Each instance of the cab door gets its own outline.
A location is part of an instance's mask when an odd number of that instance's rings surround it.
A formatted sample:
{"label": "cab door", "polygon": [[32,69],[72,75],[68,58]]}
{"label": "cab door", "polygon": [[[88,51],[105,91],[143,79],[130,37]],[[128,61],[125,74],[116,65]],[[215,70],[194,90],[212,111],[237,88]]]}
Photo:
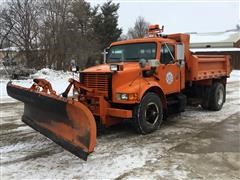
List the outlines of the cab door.
{"label": "cab door", "polygon": [[175,44],[165,43],[161,43],[160,52],[160,64],[158,68],[158,73],[160,81],[160,84],[163,89],[164,93],[167,94],[175,93],[180,92],[180,69],[177,63],[176,58],[176,46]]}

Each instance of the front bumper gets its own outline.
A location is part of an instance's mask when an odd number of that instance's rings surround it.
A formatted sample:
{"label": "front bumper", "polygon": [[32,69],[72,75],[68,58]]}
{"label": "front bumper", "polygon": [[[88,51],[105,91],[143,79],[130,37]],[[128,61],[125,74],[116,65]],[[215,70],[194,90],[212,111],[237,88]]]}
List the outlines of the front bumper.
{"label": "front bumper", "polygon": [[126,119],[132,118],[132,110],[119,109],[115,108],[107,108],[107,115],[109,116],[121,118],[128,118]]}
{"label": "front bumper", "polygon": [[93,114],[95,116],[99,117],[102,124],[106,126],[109,126],[121,121],[125,119],[130,119],[133,117],[132,114],[132,110],[130,110],[119,108],[111,107],[111,104],[102,96],[85,96],[84,104],[88,107]]}

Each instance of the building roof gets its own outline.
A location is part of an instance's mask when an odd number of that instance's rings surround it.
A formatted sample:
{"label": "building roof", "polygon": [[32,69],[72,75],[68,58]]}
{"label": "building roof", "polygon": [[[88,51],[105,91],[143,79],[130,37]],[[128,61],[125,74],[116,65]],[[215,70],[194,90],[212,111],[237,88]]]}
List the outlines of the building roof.
{"label": "building roof", "polygon": [[239,51],[240,53],[240,48],[234,47],[236,48],[191,48],[190,51],[194,53],[201,52],[234,52]]}
{"label": "building roof", "polygon": [[190,47],[195,48],[216,47],[223,47],[221,48],[228,47],[234,47],[235,43],[237,43],[240,39],[240,31],[236,31],[238,30],[234,31],[224,32],[204,33],[200,33],[190,34]]}

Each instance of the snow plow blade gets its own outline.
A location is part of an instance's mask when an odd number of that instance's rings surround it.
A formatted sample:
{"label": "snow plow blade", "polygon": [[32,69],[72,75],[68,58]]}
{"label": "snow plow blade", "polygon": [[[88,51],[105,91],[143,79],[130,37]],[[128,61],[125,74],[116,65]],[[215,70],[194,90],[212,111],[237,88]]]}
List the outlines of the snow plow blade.
{"label": "snow plow blade", "polygon": [[39,92],[33,91],[29,88],[25,88],[8,83],[7,88],[8,95],[20,101],[24,102],[24,113],[22,117],[22,121],[31,127],[52,140],[64,148],[80,158],[86,161],[89,153],[93,152],[96,142],[96,125],[95,120],[92,114],[88,108],[80,102],[70,99],[65,98],[55,95],[51,95],[43,92]]}

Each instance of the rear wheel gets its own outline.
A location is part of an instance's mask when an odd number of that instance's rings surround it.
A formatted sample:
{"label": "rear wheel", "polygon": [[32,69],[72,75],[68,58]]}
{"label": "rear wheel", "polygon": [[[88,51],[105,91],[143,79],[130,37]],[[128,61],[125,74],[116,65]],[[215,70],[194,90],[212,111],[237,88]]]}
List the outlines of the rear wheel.
{"label": "rear wheel", "polygon": [[213,85],[211,89],[209,105],[209,109],[212,110],[216,111],[221,110],[225,100],[225,89],[222,83],[217,83],[213,84]]}
{"label": "rear wheel", "polygon": [[138,133],[143,134],[147,134],[152,132],[158,129],[160,126],[163,120],[163,113],[162,104],[160,99],[158,95],[154,93],[150,92],[151,93],[148,93],[144,96],[139,105],[135,106],[134,111],[134,126]]}
{"label": "rear wheel", "polygon": [[226,94],[224,85],[221,83],[217,83],[219,82],[215,83],[210,87],[209,86],[206,90],[202,100],[202,104],[201,105],[203,109],[216,111],[221,110],[222,107],[225,101],[225,98]]}

